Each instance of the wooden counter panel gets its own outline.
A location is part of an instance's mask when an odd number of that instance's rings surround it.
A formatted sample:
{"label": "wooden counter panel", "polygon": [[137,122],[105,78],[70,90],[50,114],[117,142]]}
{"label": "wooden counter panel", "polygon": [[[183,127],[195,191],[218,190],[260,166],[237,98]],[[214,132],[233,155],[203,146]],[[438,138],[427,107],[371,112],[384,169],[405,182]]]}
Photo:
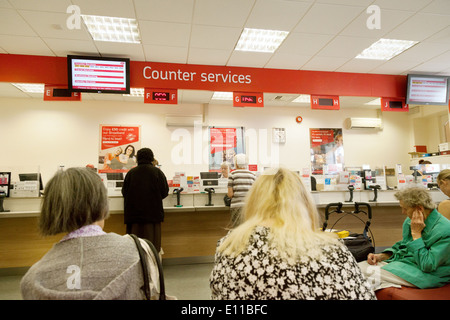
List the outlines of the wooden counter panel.
{"label": "wooden counter panel", "polygon": [[[163,258],[171,258],[205,256],[214,256],[217,241],[227,233],[226,227],[230,220],[230,211],[198,211],[196,212],[174,212],[166,213],[165,220],[162,225],[162,247],[164,251]],[[0,219],[0,268],[6,268],[29,267],[35,263],[62,238],[64,234],[48,237],[42,237],[38,231],[38,217],[33,217]],[[112,214],[105,222],[104,231],[125,235],[126,229],[124,224],[123,214]]]}
{"label": "wooden counter panel", "polygon": [[41,236],[38,231],[38,217],[30,217],[28,218],[16,218],[0,219],[0,268],[26,267],[30,266],[36,262],[48,251],[52,248],[53,244],[60,240],[63,235],[59,235],[47,237]]}

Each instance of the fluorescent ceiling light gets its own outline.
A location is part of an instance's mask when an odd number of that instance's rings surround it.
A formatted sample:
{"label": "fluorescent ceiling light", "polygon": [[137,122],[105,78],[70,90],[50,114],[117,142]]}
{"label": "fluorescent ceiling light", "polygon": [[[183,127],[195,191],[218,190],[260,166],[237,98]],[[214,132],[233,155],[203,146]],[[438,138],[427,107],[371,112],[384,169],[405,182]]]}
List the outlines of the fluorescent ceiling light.
{"label": "fluorescent ceiling light", "polygon": [[418,41],[401,40],[391,39],[380,39],[369,47],[362,51],[356,58],[361,59],[386,60],[390,60],[390,59],[408,49],[414,45],[418,43]]}
{"label": "fluorescent ceiling light", "polygon": [[145,89],[143,88],[130,88],[130,94],[123,94],[123,96],[142,97],[144,97],[144,93]]}
{"label": "fluorescent ceiling light", "polygon": [[287,36],[289,32],[285,31],[271,30],[257,29],[245,28],[242,33],[240,38],[234,50],[242,51],[265,52],[273,53],[281,44]]}
{"label": "fluorescent ceiling light", "polygon": [[96,41],[107,41],[114,42],[135,43],[139,43],[141,42],[138,25],[135,19],[102,16],[86,15],[81,15],[86,26],[92,37]]}
{"label": "fluorescent ceiling light", "polygon": [[13,85],[22,91],[28,93],[44,93],[44,84],[25,83],[12,83],[12,85]]}
{"label": "fluorescent ceiling light", "polygon": [[233,100],[233,92],[214,92],[212,99],[213,100]]}
{"label": "fluorescent ceiling light", "polygon": [[305,94],[301,94],[303,95],[300,95],[296,98],[293,100],[292,101],[292,102],[299,103],[309,103],[311,102],[310,97],[310,95]]}

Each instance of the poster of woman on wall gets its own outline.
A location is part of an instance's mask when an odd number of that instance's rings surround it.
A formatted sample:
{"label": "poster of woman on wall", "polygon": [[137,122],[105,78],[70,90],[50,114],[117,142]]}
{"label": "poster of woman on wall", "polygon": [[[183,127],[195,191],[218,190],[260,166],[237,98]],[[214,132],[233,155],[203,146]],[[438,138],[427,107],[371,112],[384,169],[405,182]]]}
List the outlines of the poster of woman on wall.
{"label": "poster of woman on wall", "polygon": [[310,131],[311,170],[313,174],[324,174],[324,166],[328,167],[328,173],[336,173],[343,170],[344,166],[344,153],[342,129],[336,128],[311,128]]}
{"label": "poster of woman on wall", "polygon": [[98,172],[101,173],[127,172],[132,168],[137,165],[136,158],[136,152],[141,148],[140,133],[140,126],[129,126],[107,125],[100,125],[100,144],[99,157]]}

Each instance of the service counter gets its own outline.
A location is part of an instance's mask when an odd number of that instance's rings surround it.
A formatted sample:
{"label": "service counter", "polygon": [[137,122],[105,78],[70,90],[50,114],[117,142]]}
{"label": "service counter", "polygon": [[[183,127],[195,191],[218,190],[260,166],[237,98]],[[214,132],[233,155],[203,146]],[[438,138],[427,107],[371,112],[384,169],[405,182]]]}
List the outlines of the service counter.
{"label": "service counter", "polygon": [[[215,251],[217,241],[227,233],[230,220],[229,207],[226,207],[223,200],[225,193],[216,193],[211,195],[211,202],[214,206],[206,206],[209,202],[208,193],[180,194],[180,201],[181,207],[177,207],[177,195],[170,193],[168,197],[164,200],[165,220],[162,226],[162,247],[164,251],[163,260],[167,261],[179,259],[201,260],[205,258],[211,261]],[[40,210],[41,198],[5,198],[4,203],[4,209],[11,212],[0,212],[0,268],[14,268],[30,266],[42,257],[63,235],[44,237],[39,235],[37,226]],[[353,202],[347,202],[350,198],[350,193],[346,191],[333,191],[311,192],[323,219],[324,215],[324,208],[330,203],[342,202],[344,207],[351,211],[354,202],[368,202],[371,206],[373,215],[371,229],[376,242],[376,246],[389,246],[401,239],[401,229],[405,216],[401,214],[398,202],[394,196],[395,190],[378,190],[377,201],[373,202],[374,191],[353,191]],[[105,223],[105,231],[125,234],[125,226],[123,222],[123,198],[119,196],[111,196],[109,200],[110,216]],[[356,232],[361,232],[363,228],[362,222],[350,215],[335,225],[334,229],[344,229]],[[437,203],[447,198],[443,193],[437,190],[430,190],[433,200]],[[336,214],[329,217],[328,227],[332,226],[341,217]]]}

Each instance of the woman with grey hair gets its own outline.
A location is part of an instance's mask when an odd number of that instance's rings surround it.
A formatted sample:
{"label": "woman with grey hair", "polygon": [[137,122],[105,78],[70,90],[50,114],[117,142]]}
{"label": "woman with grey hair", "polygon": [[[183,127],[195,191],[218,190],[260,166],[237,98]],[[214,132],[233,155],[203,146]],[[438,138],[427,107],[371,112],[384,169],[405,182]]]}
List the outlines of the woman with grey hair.
{"label": "woman with grey hair", "polygon": [[367,260],[359,263],[363,272],[370,279],[375,290],[384,288],[405,286],[410,287],[417,287],[422,289],[440,287],[450,282],[450,221],[444,217],[435,209],[435,205],[428,191],[423,188],[408,188],[394,194],[399,201],[402,211],[407,217],[403,224],[403,239],[381,253],[377,254],[369,254]]}
{"label": "woman with grey hair", "polygon": [[[144,283],[139,254],[134,240],[128,236],[123,236],[113,233],[107,233],[103,232],[104,220],[109,216],[107,191],[100,178],[93,170],[85,168],[70,168],[64,171],[60,171],[47,183],[42,204],[39,225],[40,233],[45,236],[65,233],[62,239],[36,263],[30,268],[21,281],[21,291],[24,299],[41,300],[109,299],[145,299],[142,289]],[[156,284],[158,280],[158,273],[154,256],[148,255],[148,262],[151,266],[149,274],[151,297],[159,297],[159,290]]]}

